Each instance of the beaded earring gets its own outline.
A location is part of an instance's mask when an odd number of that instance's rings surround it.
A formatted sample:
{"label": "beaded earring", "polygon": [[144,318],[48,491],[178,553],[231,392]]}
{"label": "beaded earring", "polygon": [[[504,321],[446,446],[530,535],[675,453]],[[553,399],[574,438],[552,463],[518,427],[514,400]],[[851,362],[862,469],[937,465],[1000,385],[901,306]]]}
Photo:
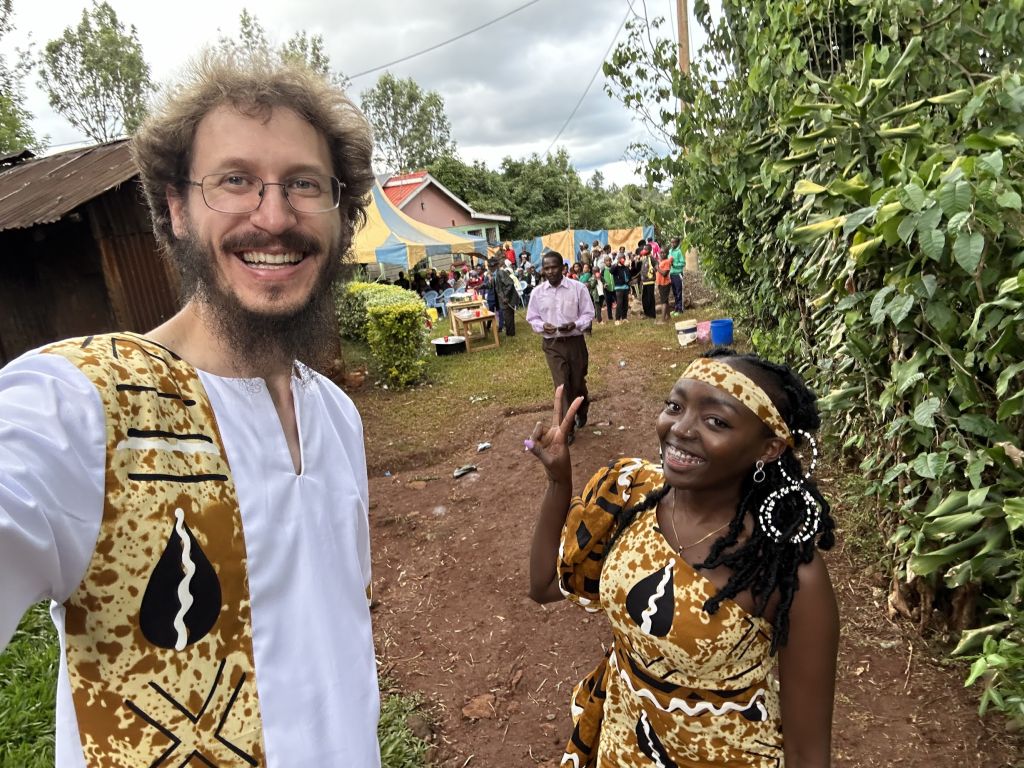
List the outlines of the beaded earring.
{"label": "beaded earring", "polygon": [[[817,531],[820,520],[820,509],[816,501],[806,488],[802,487],[802,482],[810,478],[816,467],[818,453],[816,444],[812,436],[806,431],[797,429],[792,432],[802,435],[808,442],[812,453],[810,465],[808,470],[798,482],[786,472],[781,462],[776,462],[780,472],[787,484],[771,492],[764,500],[758,510],[757,519],[762,530],[777,543],[783,543],[783,533],[775,523],[774,510],[777,503],[785,496],[795,493],[802,495],[807,511],[801,524],[789,539],[787,543],[802,543],[811,540]],[[755,482],[760,482],[756,474],[760,472],[764,480],[763,463],[758,461],[754,477]]]}

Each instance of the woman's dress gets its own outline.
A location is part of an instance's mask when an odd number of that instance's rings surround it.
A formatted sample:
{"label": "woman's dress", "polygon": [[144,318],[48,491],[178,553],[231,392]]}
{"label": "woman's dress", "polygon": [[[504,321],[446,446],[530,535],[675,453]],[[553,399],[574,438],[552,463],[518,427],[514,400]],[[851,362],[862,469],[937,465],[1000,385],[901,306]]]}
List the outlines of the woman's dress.
{"label": "woman's dress", "polygon": [[613,629],[613,644],[606,659],[574,690],[572,704],[574,731],[561,765],[677,768],[734,767],[778,768],[783,765],[781,722],[776,686],[772,677],[771,626],[767,620],[753,616],[732,600],[725,600],[713,616],[702,609],[705,601],[715,593],[715,586],[691,567],[668,543],[657,524],[656,505],[637,514],[608,551],[608,544],[625,509],[639,504],[665,484],[660,467],[638,459],[621,459],[595,475],[570,507],[559,552],[559,584],[566,597],[591,611],[604,611]]}

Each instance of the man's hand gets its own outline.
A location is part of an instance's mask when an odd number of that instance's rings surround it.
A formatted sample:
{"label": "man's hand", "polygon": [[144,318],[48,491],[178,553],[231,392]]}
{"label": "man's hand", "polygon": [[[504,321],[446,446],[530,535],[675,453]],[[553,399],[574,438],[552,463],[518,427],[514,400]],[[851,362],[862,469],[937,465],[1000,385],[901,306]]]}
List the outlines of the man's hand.
{"label": "man's hand", "polygon": [[576,329],[576,322],[571,322],[563,325],[557,329],[561,332],[570,332]]}
{"label": "man's hand", "polygon": [[553,324],[545,322],[543,325],[543,329],[544,333],[552,334],[557,332],[559,330]]}

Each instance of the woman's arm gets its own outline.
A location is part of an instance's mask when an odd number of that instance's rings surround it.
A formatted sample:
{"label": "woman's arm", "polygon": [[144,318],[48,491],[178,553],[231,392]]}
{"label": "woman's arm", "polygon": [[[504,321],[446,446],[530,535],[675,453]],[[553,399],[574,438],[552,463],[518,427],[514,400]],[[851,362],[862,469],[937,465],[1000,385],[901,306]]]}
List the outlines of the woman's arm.
{"label": "woman's arm", "polygon": [[557,561],[562,532],[572,497],[572,471],[566,437],[571,430],[577,410],[583,401],[582,397],[576,398],[567,410],[565,416],[561,417],[563,386],[558,386],[555,391],[551,426],[545,429],[542,422],[538,422],[527,444],[528,449],[538,458],[544,467],[548,482],[535,529],[531,547],[529,597],[540,604],[564,598],[557,584]]}
{"label": "woman's arm", "polygon": [[780,693],[784,741],[785,764],[787,768],[828,768],[831,764],[831,731],[839,632],[839,617],[835,597],[826,566],[820,554],[816,552],[813,560],[798,570],[799,587],[790,609],[788,642],[779,652]]}

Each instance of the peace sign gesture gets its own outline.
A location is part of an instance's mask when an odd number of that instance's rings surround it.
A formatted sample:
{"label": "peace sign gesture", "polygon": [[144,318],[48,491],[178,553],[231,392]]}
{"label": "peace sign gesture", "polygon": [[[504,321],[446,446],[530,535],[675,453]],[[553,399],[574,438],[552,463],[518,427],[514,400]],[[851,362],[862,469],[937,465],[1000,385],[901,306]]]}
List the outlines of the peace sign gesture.
{"label": "peace sign gesture", "polygon": [[563,398],[563,385],[559,385],[555,390],[552,416],[550,425],[546,429],[542,421],[537,422],[528,440],[524,441],[525,448],[539,459],[545,469],[548,479],[554,482],[571,483],[572,473],[568,445],[569,437],[572,433],[576,413],[583,401],[584,397],[578,397],[569,405],[563,417],[561,413]]}

